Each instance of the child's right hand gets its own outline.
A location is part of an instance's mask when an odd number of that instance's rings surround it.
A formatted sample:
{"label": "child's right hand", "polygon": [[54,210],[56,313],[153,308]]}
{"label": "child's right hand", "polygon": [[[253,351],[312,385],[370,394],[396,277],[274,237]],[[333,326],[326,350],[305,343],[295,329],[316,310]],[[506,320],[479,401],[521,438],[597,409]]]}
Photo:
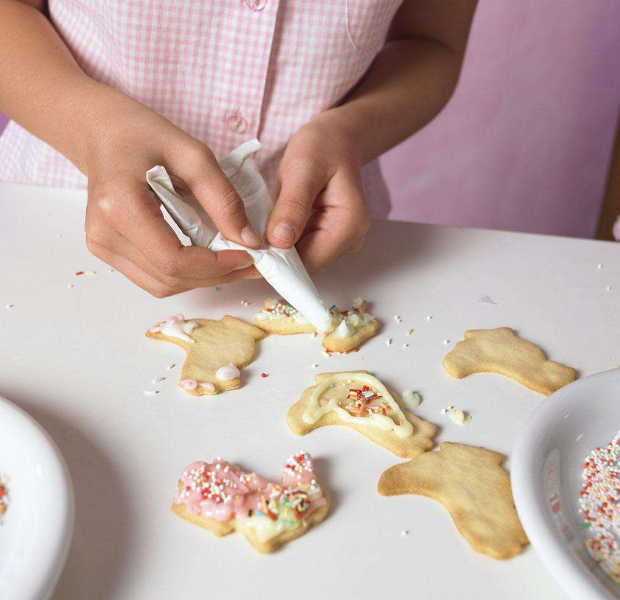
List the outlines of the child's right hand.
{"label": "child's right hand", "polygon": [[249,222],[241,199],[223,173],[209,148],[145,106],[117,92],[113,92],[112,97],[100,105],[94,118],[98,122],[91,140],[84,141],[85,155],[84,166],[89,179],[85,227],[87,246],[93,254],[121,272],[133,282],[153,295],[160,298],[199,287],[211,286],[258,275],[248,254],[241,251],[224,251],[215,253],[207,249],[193,246],[184,247],[164,219],[157,200],[145,181],[146,171],[157,165],[165,165],[177,188],[193,193],[216,226],[228,239],[249,247],[258,247],[262,241]]}

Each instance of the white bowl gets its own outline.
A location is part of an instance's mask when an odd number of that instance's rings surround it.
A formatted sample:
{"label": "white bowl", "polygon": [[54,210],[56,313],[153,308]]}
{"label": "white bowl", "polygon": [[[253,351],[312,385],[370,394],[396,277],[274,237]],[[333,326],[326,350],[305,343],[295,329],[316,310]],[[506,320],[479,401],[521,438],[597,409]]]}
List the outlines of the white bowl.
{"label": "white bowl", "polygon": [[74,516],[74,500],[72,486],[68,470],[59,450],[49,436],[35,420],[22,410],[0,396],[0,474],[10,479],[8,484],[9,504],[0,527],[0,597],[12,600],[47,600],[51,595],[64,565],[72,536]]}
{"label": "white bowl", "polygon": [[516,506],[526,532],[533,547],[545,565],[572,598],[580,600],[620,598],[620,586],[614,583],[588,554],[584,544],[587,534],[578,528],[582,520],[578,508],[578,495],[582,485],[581,473],[585,457],[596,447],[605,445],[612,440],[620,429],[620,369],[613,369],[577,381],[561,389],[546,399],[527,422],[515,445],[511,468],[511,478]]}

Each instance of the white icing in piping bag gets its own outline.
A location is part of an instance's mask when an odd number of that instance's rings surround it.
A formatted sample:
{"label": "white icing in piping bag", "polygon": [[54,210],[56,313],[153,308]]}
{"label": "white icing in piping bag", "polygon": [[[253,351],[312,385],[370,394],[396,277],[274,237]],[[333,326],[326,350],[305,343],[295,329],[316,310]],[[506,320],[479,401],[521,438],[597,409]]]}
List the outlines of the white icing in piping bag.
{"label": "white icing in piping bag", "polygon": [[[295,248],[281,249],[264,244],[258,251],[230,241],[217,232],[211,220],[194,197],[181,198],[176,192],[168,174],[163,166],[156,166],[147,172],[146,179],[174,221],[196,246],[207,247],[215,252],[223,250],[244,250],[251,256],[257,269],[276,291],[312,323],[319,333],[325,333],[331,329],[332,323],[329,312],[323,305],[317,291],[304,266]],[[274,201],[254,161],[254,155],[261,147],[258,139],[245,142],[218,163],[243,200],[248,217],[255,230],[264,238],[268,218],[274,206]]]}

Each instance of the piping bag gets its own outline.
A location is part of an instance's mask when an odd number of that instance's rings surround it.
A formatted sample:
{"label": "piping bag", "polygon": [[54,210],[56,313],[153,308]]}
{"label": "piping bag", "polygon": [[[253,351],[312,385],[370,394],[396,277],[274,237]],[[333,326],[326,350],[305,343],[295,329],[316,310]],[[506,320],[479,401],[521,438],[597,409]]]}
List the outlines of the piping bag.
{"label": "piping bag", "polygon": [[[332,320],[329,312],[322,303],[315,286],[308,274],[295,248],[281,249],[265,244],[260,249],[252,249],[228,240],[219,231],[194,196],[182,198],[178,195],[164,166],[157,166],[146,172],[146,180],[179,228],[188,236],[194,246],[206,247],[215,252],[223,250],[244,250],[252,257],[255,266],[269,284],[315,327],[318,333],[327,333],[332,327]],[[249,220],[258,234],[264,238],[267,222],[274,205],[274,201],[254,161],[254,154],[262,147],[257,138],[244,143],[219,162],[221,168],[242,199]]]}

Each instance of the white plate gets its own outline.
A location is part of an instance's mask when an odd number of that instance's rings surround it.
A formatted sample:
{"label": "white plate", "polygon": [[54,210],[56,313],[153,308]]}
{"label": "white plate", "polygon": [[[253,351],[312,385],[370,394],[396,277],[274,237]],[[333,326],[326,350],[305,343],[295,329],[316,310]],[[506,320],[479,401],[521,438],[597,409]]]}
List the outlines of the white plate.
{"label": "white plate", "polygon": [[0,396],[0,474],[9,478],[8,490],[10,502],[0,527],[0,598],[10,600],[47,600],[52,593],[65,562],[72,535],[74,515],[74,502],[72,486],[68,470],[59,450],[49,436],[35,420],[22,410]]}
{"label": "white plate", "polygon": [[588,553],[584,545],[586,534],[578,528],[582,520],[578,508],[578,496],[582,483],[581,475],[584,459],[595,447],[605,445],[614,438],[620,427],[620,369],[613,369],[577,381],[561,389],[546,400],[527,422],[517,441],[512,458],[512,486],[518,512],[532,545],[546,566],[572,598],[580,600],[620,598],[620,587],[607,577]]}

